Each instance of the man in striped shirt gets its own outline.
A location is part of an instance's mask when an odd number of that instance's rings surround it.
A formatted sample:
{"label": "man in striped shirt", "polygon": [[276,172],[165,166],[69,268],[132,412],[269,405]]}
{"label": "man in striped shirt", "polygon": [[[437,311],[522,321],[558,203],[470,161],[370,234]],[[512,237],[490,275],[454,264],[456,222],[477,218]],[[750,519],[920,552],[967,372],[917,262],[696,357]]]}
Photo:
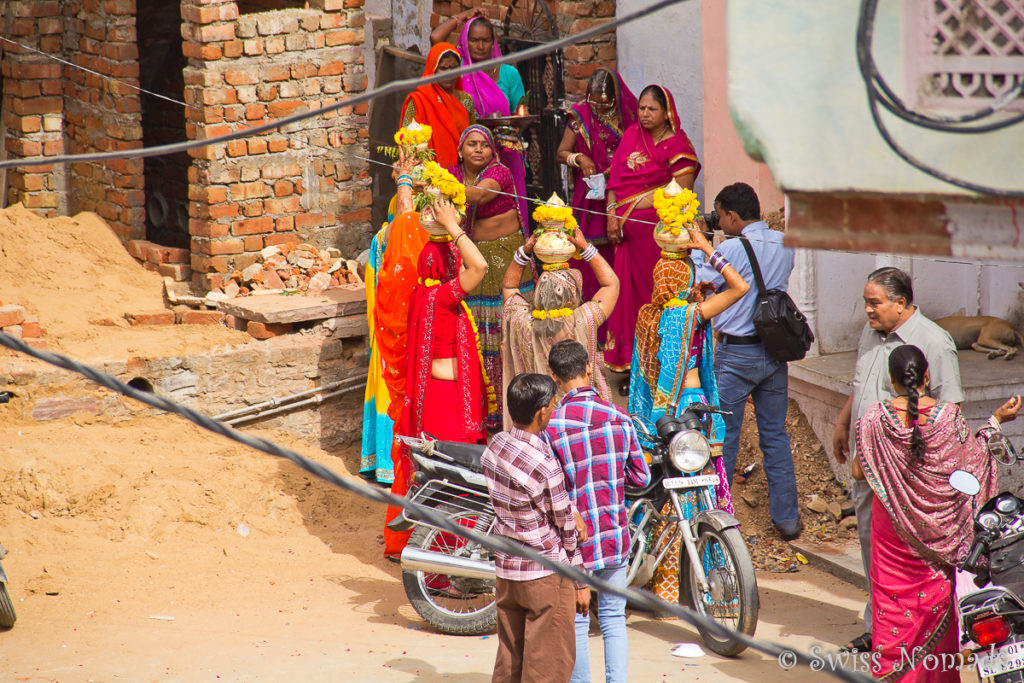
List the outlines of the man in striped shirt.
{"label": "man in striped shirt", "polygon": [[[522,373],[510,381],[505,402],[514,426],[510,431],[497,433],[484,453],[481,462],[496,516],[494,533],[534,549],[555,562],[583,567],[577,542],[586,540],[586,531],[567,493],[562,470],[541,435],[555,407],[556,386],[549,376]],[[573,611],[589,609],[589,587],[576,585],[531,560],[501,552],[495,552],[497,620],[499,646],[492,680],[496,682],[541,681],[568,682],[575,660]]]}
{"label": "man in striped shirt", "polygon": [[[591,368],[586,348],[576,341],[566,340],[553,345],[549,354],[549,366],[565,395],[552,416],[545,434],[564,471],[570,497],[584,519],[590,539],[580,544],[586,570],[618,586],[625,587],[628,567],[629,541],[624,486],[644,487],[650,482],[650,472],[630,417],[616,406],[600,398],[592,385]],[[626,599],[599,591],[597,611],[604,641],[605,681],[618,683],[627,680],[628,646],[625,618]],[[572,683],[584,683],[590,680],[588,636],[590,623],[589,616],[576,614],[576,662],[571,679]]]}

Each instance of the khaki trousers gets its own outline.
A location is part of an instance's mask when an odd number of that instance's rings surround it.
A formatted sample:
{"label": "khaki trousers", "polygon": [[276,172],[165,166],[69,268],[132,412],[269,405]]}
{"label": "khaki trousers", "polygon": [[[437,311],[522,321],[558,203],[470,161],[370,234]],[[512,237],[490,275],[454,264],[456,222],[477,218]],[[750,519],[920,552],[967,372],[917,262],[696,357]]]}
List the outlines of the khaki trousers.
{"label": "khaki trousers", "polygon": [[554,574],[530,581],[512,581],[496,578],[497,623],[499,646],[492,681],[496,683],[528,683],[539,682],[564,683],[570,680],[575,660],[575,634],[574,630],[575,598],[574,584],[567,579]]}

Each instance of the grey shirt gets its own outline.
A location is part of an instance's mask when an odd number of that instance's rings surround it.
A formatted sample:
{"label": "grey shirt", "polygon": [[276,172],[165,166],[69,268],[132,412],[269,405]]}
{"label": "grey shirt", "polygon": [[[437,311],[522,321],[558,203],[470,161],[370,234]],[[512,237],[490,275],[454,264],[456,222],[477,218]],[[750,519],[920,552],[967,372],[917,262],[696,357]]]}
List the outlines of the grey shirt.
{"label": "grey shirt", "polygon": [[[955,345],[949,333],[924,316],[916,307],[914,312],[904,323],[884,337],[866,323],[859,341],[857,359],[853,382],[852,427],[871,405],[879,401],[894,398],[894,394],[888,371],[888,357],[895,348],[905,343],[919,347],[928,361],[930,375],[929,392],[932,397],[952,403],[962,403],[964,399],[960,378],[959,363]],[[855,455],[855,430],[851,428],[851,453]]]}

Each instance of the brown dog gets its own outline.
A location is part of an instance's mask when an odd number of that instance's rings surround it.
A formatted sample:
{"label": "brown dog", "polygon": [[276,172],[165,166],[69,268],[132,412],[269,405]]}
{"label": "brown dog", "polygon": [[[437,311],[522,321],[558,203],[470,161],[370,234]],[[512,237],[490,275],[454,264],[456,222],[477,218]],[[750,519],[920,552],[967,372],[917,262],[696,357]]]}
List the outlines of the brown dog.
{"label": "brown dog", "polygon": [[972,349],[986,354],[990,360],[1001,356],[1006,360],[1012,359],[1016,354],[1020,346],[1024,345],[1024,336],[1012,327],[1010,323],[1003,319],[991,316],[975,316],[953,315],[934,321],[941,327],[950,333],[958,349]]}

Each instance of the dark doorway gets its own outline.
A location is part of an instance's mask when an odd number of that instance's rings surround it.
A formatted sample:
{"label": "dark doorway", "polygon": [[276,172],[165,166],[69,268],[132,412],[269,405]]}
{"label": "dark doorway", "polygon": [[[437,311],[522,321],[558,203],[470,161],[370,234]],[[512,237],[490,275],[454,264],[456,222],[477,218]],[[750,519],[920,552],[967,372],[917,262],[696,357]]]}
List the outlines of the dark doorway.
{"label": "dark doorway", "polygon": [[[180,4],[167,0],[137,0],[137,27],[140,75],[140,86],[145,92],[141,94],[143,143],[146,147],[184,141],[186,137],[183,73],[186,63],[182,48]],[[165,246],[189,248],[188,171],[191,161],[189,155],[184,153],[146,158],[144,164],[146,203],[146,239]]]}
{"label": "dark doorway", "polygon": [[306,6],[305,0],[237,0],[237,6],[240,14],[245,14],[296,8],[301,9]]}

